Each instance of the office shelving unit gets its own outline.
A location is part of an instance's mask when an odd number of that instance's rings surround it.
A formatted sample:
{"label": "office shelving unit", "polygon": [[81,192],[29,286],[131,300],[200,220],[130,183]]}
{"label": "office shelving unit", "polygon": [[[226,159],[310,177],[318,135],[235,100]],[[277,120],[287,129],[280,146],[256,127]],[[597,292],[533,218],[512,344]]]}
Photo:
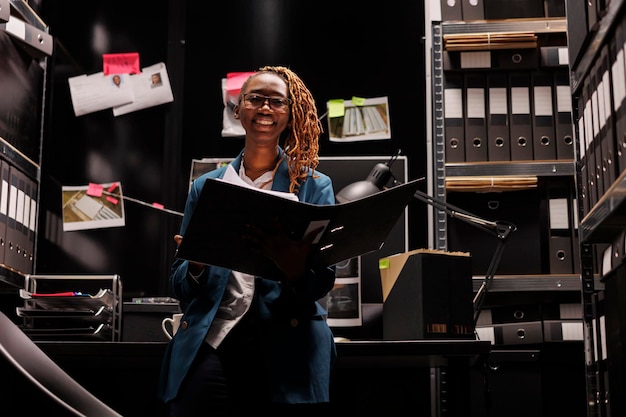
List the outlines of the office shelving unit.
{"label": "office shelving unit", "polygon": [[[430,124],[427,130],[429,141],[429,193],[440,200],[447,200],[450,192],[448,188],[452,178],[499,177],[534,177],[543,184],[552,182],[569,182],[575,191],[578,168],[576,160],[541,160],[454,162],[446,160],[445,111],[445,80],[450,58],[444,39],[452,35],[519,33],[533,34],[540,40],[544,38],[561,39],[567,34],[567,18],[546,18],[462,21],[429,21],[427,13],[427,55],[428,94],[427,105],[430,116]],[[561,346],[565,351],[577,349],[578,344],[584,344],[583,294],[584,285],[603,289],[603,283],[598,275],[593,273],[588,277],[590,282],[583,283],[580,272],[574,271],[565,274],[542,271],[538,274],[511,273],[503,274],[496,272],[491,282],[485,307],[486,311],[493,307],[510,311],[514,314],[528,314],[533,312],[528,307],[539,304],[546,305],[545,310],[558,311],[558,307],[570,307],[578,316],[572,320],[539,318],[538,331],[543,333],[539,339],[529,337],[522,326],[514,326],[513,337],[509,337],[508,342],[517,338],[509,345],[498,340],[491,348],[495,356],[502,356],[503,369],[507,367],[506,361],[516,362],[513,353],[525,352],[540,362],[541,355]],[[433,248],[450,250],[450,217],[444,210],[431,209],[429,236]],[[580,337],[575,344],[554,339],[549,332],[560,325],[565,330],[572,323]],[[473,277],[474,293],[478,292],[486,279],[481,275]],[[544,396],[543,412],[553,405],[554,399],[548,395]],[[585,402],[577,402],[576,413],[584,411]],[[582,389],[582,381],[577,381],[575,389]],[[501,395],[522,395],[522,391],[512,394],[506,392]],[[518,320],[522,325],[538,324]],[[504,323],[501,330],[506,332],[508,324]],[[505,72],[509,69],[498,67],[497,71]],[[532,383],[541,384],[541,376]],[[530,246],[540,242],[529,242]],[[483,317],[479,316],[478,325]],[[500,386],[495,390],[504,390]]]}

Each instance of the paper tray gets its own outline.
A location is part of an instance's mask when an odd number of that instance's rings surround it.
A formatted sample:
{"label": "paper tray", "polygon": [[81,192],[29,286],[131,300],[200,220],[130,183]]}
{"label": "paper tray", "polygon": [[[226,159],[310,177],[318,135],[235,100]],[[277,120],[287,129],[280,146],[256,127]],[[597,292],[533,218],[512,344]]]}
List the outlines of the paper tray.
{"label": "paper tray", "polygon": [[23,289],[20,289],[20,297],[30,303],[29,308],[35,307],[41,309],[83,310],[87,309],[97,311],[103,306],[113,307],[116,302],[114,295],[110,289],[100,289],[97,294],[93,296],[37,296]]}

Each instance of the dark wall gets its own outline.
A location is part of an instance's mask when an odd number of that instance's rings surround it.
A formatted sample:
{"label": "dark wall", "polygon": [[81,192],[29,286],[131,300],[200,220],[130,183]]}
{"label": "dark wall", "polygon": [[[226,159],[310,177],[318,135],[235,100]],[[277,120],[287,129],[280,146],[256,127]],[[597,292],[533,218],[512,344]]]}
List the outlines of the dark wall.
{"label": "dark wall", "polygon": [[[49,63],[49,97],[42,167],[42,213],[36,269],[38,273],[117,273],[122,276],[125,296],[164,294],[174,248],[171,236],[177,231],[181,218],[126,201],[126,226],[119,228],[62,233],[60,186],[121,181],[124,195],[147,202],[160,202],[172,210],[183,211],[191,158],[235,155],[243,145],[242,138],[221,138],[222,114],[221,81],[229,71],[252,71],[263,65],[287,65],[297,72],[309,86],[317,101],[319,115],[325,113],[327,99],[388,96],[393,139],[343,144],[329,142],[326,131],[321,138],[320,155],[393,155],[398,148],[409,157],[409,178],[425,176],[425,121],[424,26],[423,5],[416,2],[392,2],[369,7],[358,1],[231,0],[227,2],[188,2],[169,0],[127,2],[41,1],[35,4],[55,39],[55,52]],[[162,61],[166,63],[175,98],[175,102],[117,117],[107,110],[78,117],[74,117],[66,78],[102,71],[102,53],[139,51],[142,67]],[[411,247],[426,246],[425,207],[410,205]]]}

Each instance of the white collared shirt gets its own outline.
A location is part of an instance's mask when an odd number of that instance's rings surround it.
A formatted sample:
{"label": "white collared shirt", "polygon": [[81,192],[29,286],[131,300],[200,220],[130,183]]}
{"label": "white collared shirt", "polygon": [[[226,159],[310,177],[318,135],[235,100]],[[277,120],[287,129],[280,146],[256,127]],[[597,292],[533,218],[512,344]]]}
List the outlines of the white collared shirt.
{"label": "white collared shirt", "polygon": [[[216,349],[220,345],[227,335],[241,319],[251,306],[254,289],[254,282],[255,276],[237,271],[232,271],[226,288],[218,310],[205,339],[207,343]],[[268,171],[253,181],[245,173],[245,169],[242,162],[239,172],[239,177],[249,185],[259,188],[271,189],[273,182],[274,171]]]}

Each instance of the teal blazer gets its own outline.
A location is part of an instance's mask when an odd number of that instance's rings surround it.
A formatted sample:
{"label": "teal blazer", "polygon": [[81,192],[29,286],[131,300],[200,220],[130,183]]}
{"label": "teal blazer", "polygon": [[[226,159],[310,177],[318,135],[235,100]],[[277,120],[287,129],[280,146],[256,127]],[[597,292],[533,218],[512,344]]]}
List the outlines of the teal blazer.
{"label": "teal blazer", "polygon": [[[335,277],[334,266],[319,268],[309,268],[304,286],[296,291],[273,280],[256,277],[254,302],[261,332],[261,343],[265,347],[263,357],[270,372],[268,376],[273,401],[281,403],[296,403],[329,402],[330,373],[336,357],[336,349],[332,333],[325,320],[326,311],[317,301],[333,288]],[[211,325],[231,274],[231,270],[214,266],[207,267],[197,283],[188,277],[188,260],[176,259],[172,265],[170,280],[171,291],[186,307],[182,321],[187,323],[186,328],[180,328],[167,347],[162,366],[159,384],[159,397],[165,402],[174,399]],[[336,204],[331,178],[315,170],[316,179],[309,175],[300,188],[298,196],[300,201],[321,205]],[[187,198],[180,234],[184,235],[204,184],[207,178],[222,178],[227,167],[221,167],[200,176],[193,183]],[[286,192],[289,188],[289,175],[284,158],[276,171],[272,189]],[[230,163],[238,173],[242,160],[242,153]]]}

